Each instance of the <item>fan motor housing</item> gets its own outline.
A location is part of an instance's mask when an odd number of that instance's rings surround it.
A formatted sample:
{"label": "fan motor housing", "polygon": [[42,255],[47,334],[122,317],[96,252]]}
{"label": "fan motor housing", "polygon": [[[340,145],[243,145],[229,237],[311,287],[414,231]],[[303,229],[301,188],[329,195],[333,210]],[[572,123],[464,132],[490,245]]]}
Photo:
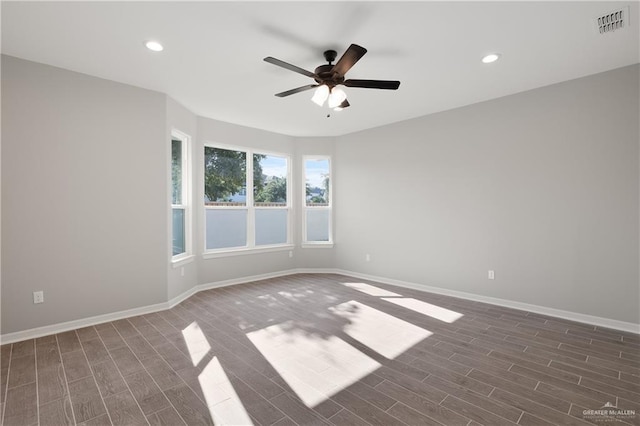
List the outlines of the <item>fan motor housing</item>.
{"label": "fan motor housing", "polygon": [[345,78],[334,72],[332,70],[334,66],[329,64],[319,66],[315,69],[315,73],[318,78],[314,78],[317,83],[322,84],[326,84],[331,87],[335,86],[344,82]]}

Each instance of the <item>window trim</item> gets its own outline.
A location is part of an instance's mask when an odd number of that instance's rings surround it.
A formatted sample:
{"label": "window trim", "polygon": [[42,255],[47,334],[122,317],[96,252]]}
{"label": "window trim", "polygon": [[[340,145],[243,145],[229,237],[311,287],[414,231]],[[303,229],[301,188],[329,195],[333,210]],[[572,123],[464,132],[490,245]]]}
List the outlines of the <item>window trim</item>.
{"label": "window trim", "polygon": [[[330,155],[302,155],[302,198],[302,215],[301,213],[302,225],[301,248],[332,248],[334,244],[333,235],[333,163]],[[308,206],[306,199],[306,169],[305,165],[307,160],[327,160],[329,164],[329,195],[328,206]],[[328,210],[329,214],[328,225],[328,233],[329,237],[328,241],[307,241],[307,210]]]}
{"label": "window trim", "polygon": [[[171,194],[170,214],[171,212],[171,242],[170,246],[171,262],[174,267],[183,265],[193,260],[192,231],[193,222],[192,217],[192,202],[191,198],[192,179],[191,166],[192,162],[191,153],[191,137],[178,129],[172,128],[170,135],[170,153],[172,146],[173,140],[181,140],[182,156],[181,172],[182,178],[182,204],[173,204],[173,198]],[[185,251],[173,256],[173,210],[177,208],[184,209],[184,237]],[[169,171],[171,186],[172,189],[172,167],[170,166]],[[170,165],[172,165],[172,161],[170,157]]]}
{"label": "window trim", "polygon": [[[292,217],[293,215],[292,190],[293,176],[291,155],[286,153],[214,142],[204,140],[202,153],[207,147],[242,152],[246,154],[245,206],[208,206],[203,204],[204,217],[203,248],[202,258],[206,259],[264,252],[283,251],[293,249],[292,238],[293,231],[292,227],[293,223]],[[255,206],[254,199],[253,170],[253,154],[281,157],[287,160],[287,206]],[[245,246],[213,249],[207,249],[206,234],[206,210],[247,210],[247,240]],[[264,245],[256,245],[255,238],[256,210],[272,210],[287,210],[286,241],[280,244]],[[203,159],[203,170],[202,179],[204,182],[204,156]]]}

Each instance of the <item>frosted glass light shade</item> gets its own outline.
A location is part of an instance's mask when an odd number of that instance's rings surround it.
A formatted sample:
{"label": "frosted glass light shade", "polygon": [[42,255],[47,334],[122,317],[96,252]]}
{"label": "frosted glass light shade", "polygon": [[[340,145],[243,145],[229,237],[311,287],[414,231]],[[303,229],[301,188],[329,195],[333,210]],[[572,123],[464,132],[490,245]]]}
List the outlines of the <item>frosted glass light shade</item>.
{"label": "frosted glass light shade", "polygon": [[347,96],[345,92],[342,89],[335,87],[331,90],[331,92],[328,99],[328,106],[331,108],[335,108],[341,105],[341,103],[345,100]]}
{"label": "frosted glass light shade", "polygon": [[330,91],[328,86],[323,84],[323,85],[318,86],[318,87],[315,91],[313,96],[311,99],[313,102],[320,106],[322,106],[329,96]]}

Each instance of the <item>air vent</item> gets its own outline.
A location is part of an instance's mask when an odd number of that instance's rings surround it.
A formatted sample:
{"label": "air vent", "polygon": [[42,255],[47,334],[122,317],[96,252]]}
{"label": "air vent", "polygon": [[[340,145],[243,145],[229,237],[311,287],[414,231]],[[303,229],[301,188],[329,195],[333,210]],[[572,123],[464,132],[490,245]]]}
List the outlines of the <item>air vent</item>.
{"label": "air vent", "polygon": [[618,30],[621,30],[629,26],[629,7],[625,7],[608,13],[600,16],[596,18],[596,25],[599,33],[604,34],[611,33]]}

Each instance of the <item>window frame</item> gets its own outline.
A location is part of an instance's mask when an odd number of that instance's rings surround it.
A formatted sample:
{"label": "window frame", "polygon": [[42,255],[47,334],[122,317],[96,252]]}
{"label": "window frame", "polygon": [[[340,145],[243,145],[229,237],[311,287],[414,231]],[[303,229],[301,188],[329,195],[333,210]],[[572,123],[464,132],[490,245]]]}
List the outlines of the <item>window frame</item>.
{"label": "window frame", "polygon": [[[202,236],[203,244],[203,258],[208,259],[213,258],[255,253],[290,250],[294,247],[292,243],[293,206],[292,199],[292,189],[293,177],[291,155],[286,153],[208,141],[203,142],[203,160],[201,166],[203,168],[202,183],[204,185],[204,151],[206,147],[241,152],[245,153],[246,161],[245,192],[246,190],[245,206],[207,206],[204,201],[204,186],[202,190],[204,219],[204,231]],[[281,157],[287,160],[287,202],[285,206],[256,206],[254,199],[253,166],[254,154]],[[245,246],[227,248],[207,249],[206,232],[207,226],[206,222],[207,210],[247,210],[247,216],[246,222],[247,238]],[[278,209],[287,211],[286,239],[285,243],[266,245],[256,245],[256,211],[260,209]]]}
{"label": "window frame", "polygon": [[[331,248],[334,246],[333,231],[333,163],[330,155],[302,155],[302,194],[302,213],[301,217],[302,221],[301,247],[305,248]],[[306,198],[306,162],[309,160],[327,160],[329,165],[329,193],[328,206],[308,206]],[[307,214],[309,210],[328,210],[328,241],[307,241]]]}
{"label": "window frame", "polygon": [[[192,162],[191,153],[191,137],[185,133],[175,128],[171,130],[170,145],[170,152],[171,154],[173,147],[173,140],[179,140],[181,144],[181,204],[173,204],[173,181],[172,166],[173,162],[170,154],[170,162],[169,172],[171,185],[170,184],[171,195],[170,193],[171,237],[170,242],[171,263],[174,268],[185,264],[193,260],[193,256],[192,233],[193,229],[191,192],[192,184],[192,179],[191,166]],[[173,255],[173,212],[176,208],[184,210],[184,245],[185,251],[179,254]]]}

